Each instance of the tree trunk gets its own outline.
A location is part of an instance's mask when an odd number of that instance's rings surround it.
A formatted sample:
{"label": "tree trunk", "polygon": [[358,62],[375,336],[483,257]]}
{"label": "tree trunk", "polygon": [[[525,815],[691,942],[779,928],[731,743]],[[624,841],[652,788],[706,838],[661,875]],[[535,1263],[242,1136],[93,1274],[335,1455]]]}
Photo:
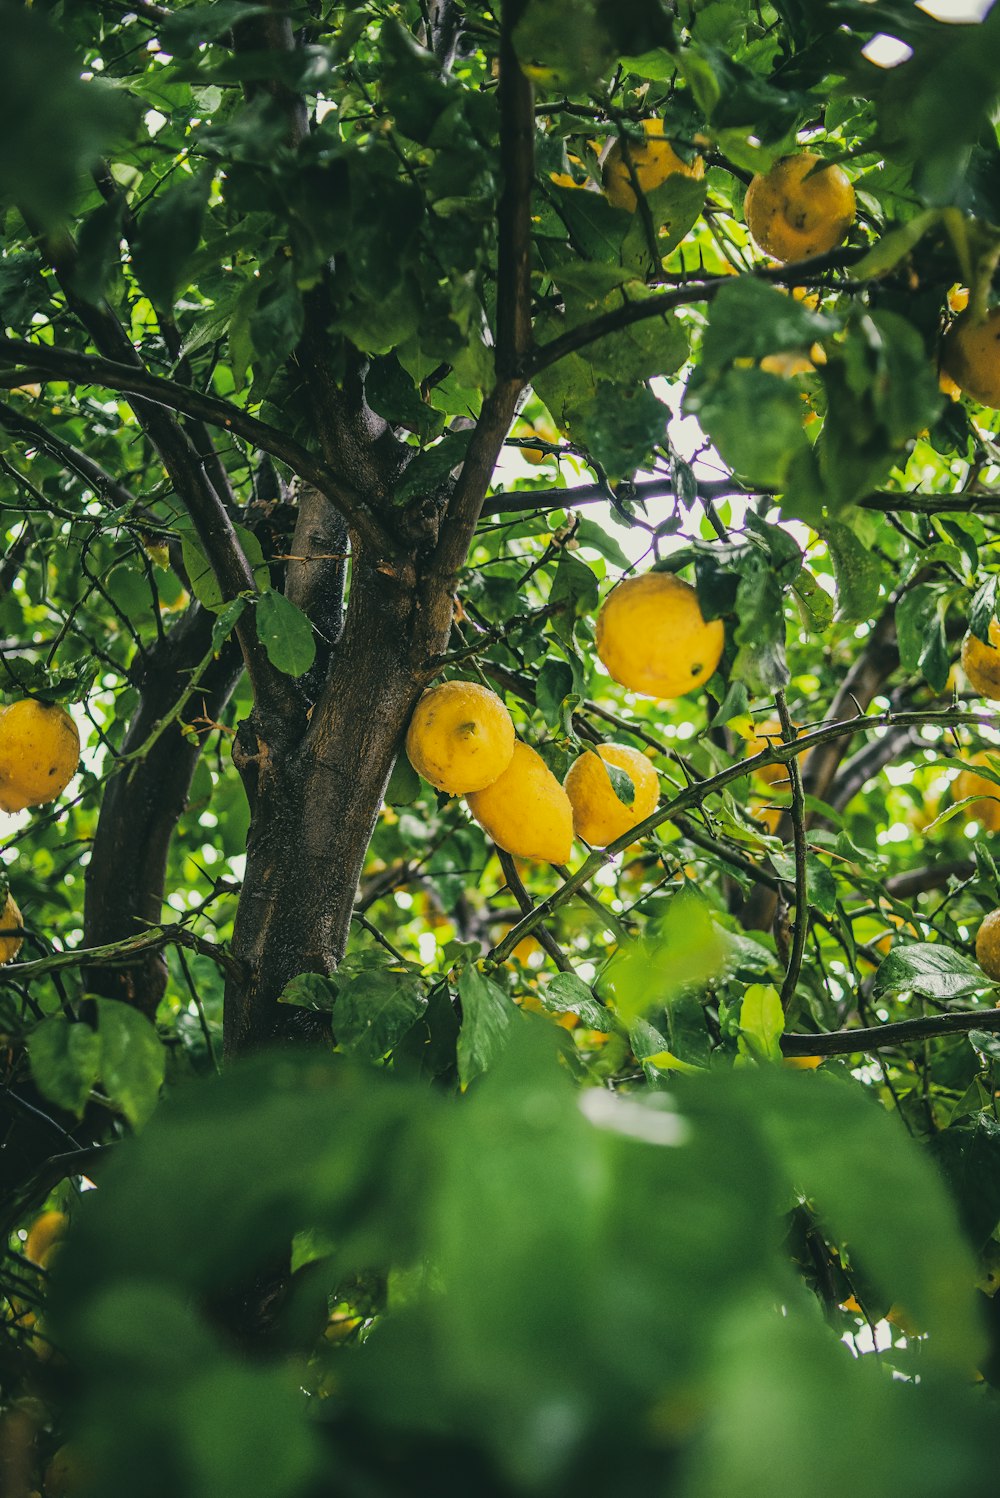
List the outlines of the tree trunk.
{"label": "tree trunk", "polygon": [[393,764],[425,677],[412,658],[418,598],[411,574],[406,579],[356,560],[344,631],[322,696],[313,709],[305,736],[287,745],[252,718],[243,725],[233,753],[252,803],[245,880],[234,930],[233,955],[243,967],[242,978],[228,981],[225,1003],[224,1052],[228,1058],[277,1040],[315,1039],[326,1030],[318,1015],[277,1002],[287,982],[301,972],[332,973],[346,950],[359,878]]}
{"label": "tree trunk", "polygon": [[[184,808],[202,745],[185,737],[175,722],[157,740],[146,758],[112,776],[104,795],[86,877],[84,944],[89,947],[121,941],[161,921],[169,843]],[[140,747],[188,686],[190,669],[209,650],[214,617],[195,607],[150,655],[141,687],[142,699],[122,744],[123,754]],[[123,968],[92,968],[86,977],[89,990],[128,1002],[153,1019],[166,986],[166,963],[162,952],[150,950]],[[190,705],[190,712],[215,720],[224,708],[244,668],[238,646],[230,640],[210,664]]]}

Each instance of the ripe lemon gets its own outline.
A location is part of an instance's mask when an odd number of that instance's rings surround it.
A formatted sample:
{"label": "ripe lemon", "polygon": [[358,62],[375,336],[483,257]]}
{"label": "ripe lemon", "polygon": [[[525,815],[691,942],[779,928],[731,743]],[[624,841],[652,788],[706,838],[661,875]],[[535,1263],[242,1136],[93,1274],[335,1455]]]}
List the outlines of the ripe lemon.
{"label": "ripe lemon", "polygon": [[961,654],[961,664],[972,687],[983,696],[991,700],[1000,700],[1000,626],[996,619],[991,619],[988,630],[989,644],[983,642],[969,632],[964,638]]}
{"label": "ripe lemon", "polygon": [[823,159],[811,152],[802,152],[779,159],[766,174],[755,174],[747,191],[744,208],[746,222],[753,239],[762,250],[781,261],[800,259],[826,252],[841,243],[856,218],[855,190],[839,165],[820,165]]}
{"label": "ripe lemon", "polygon": [[[704,175],[704,161],[697,155],[689,164],[680,157],[666,138],[662,120],[648,119],[641,123],[647,137],[645,141],[628,140],[627,150],[637,182],[645,194],[659,186],[672,174],[700,180]],[[614,207],[634,212],[637,205],[632,176],[621,138],[613,144],[603,164],[602,178],[605,195]]]}
{"label": "ripe lemon", "polygon": [[509,767],[514,749],[514,726],[506,707],[495,693],[480,684],[457,680],[444,683],[425,692],[417,703],[406,737],[406,753],[417,772],[438,789],[454,795],[481,790],[496,780]]}
{"label": "ripe lemon", "polygon": [[816,1055],[808,1055],[804,1056],[791,1056],[783,1058],[783,1065],[787,1068],[805,1070],[814,1069],[821,1065],[824,1057]]}
{"label": "ripe lemon", "polygon": [[24,1254],[29,1261],[43,1268],[54,1247],[66,1234],[69,1223],[67,1215],[61,1211],[51,1210],[42,1213],[32,1224],[25,1243]]}
{"label": "ripe lemon", "polygon": [[986,408],[1000,409],[1000,308],[994,308],[982,322],[976,322],[966,313],[959,317],[943,341],[942,368],[964,392]]}
{"label": "ripe lemon", "polygon": [[[9,892],[0,916],[0,932],[13,932],[22,927],[23,919],[20,910]],[[19,935],[2,935],[0,939],[0,966],[12,961],[21,949],[23,937]]]}
{"label": "ripe lemon", "polygon": [[61,794],[76,771],[80,750],[79,734],[73,720],[63,708],[30,699],[24,699],[9,706],[0,718],[0,810],[14,811],[51,802]]}
{"label": "ripe lemon", "polygon": [[[1000,786],[969,769],[963,769],[952,786],[953,801],[957,802],[971,796],[980,798],[965,807],[964,814],[968,820],[976,820],[986,831],[995,832],[1000,830]],[[985,753],[979,753],[972,757],[972,763],[989,764],[991,758]]]}
{"label": "ripe lemon", "polygon": [[499,847],[520,857],[563,865],[570,856],[573,838],[573,811],[566,792],[535,750],[521,742],[515,742],[509,767],[492,784],[467,796],[468,806],[476,820]]}
{"label": "ripe lemon", "polygon": [[[647,758],[634,748],[618,745],[600,745],[595,752],[585,752],[572,765],[564,781],[564,787],[572,806],[575,834],[593,847],[602,848],[627,833],[655,810],[659,797],[659,777]],[[625,771],[632,780],[634,791],[633,804],[627,805],[619,799],[602,761],[607,762]]]}
{"label": "ripe lemon", "polygon": [[711,678],[723,652],[725,633],[722,620],[704,621],[694,588],[670,573],[651,572],[621,582],[604,602],[597,616],[596,639],[597,654],[615,681],[642,694],[660,699],[681,696]]}
{"label": "ripe lemon", "polygon": [[978,930],[975,947],[976,959],[985,974],[995,980],[1000,980],[1000,909],[994,909],[985,916]]}

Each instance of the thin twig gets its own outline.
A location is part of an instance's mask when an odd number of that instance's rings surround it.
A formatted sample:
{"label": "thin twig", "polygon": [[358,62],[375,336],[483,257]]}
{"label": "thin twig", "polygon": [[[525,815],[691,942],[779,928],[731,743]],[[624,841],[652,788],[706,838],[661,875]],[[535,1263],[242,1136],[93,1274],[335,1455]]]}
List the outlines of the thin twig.
{"label": "thin twig", "polygon": [[[781,992],[782,1008],[787,1011],[797,988],[808,927],[808,899],[805,828],[805,809],[801,769],[798,756],[792,756],[787,762],[792,794],[791,812],[795,866],[795,911],[791,949]],[[784,690],[775,692],[775,702],[781,724],[783,741],[787,743],[795,743],[796,732],[789,715]]]}

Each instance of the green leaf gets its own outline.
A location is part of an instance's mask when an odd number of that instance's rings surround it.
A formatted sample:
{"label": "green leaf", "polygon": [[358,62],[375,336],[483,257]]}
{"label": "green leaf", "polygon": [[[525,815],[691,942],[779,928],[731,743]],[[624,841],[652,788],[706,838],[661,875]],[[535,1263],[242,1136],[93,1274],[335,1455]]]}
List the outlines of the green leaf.
{"label": "green leaf", "polygon": [[203,172],[190,176],[180,176],[155,195],[140,217],[132,244],[132,261],[139,283],[157,306],[169,309],[187,283],[189,266],[198,247],[210,184],[209,174]]}
{"label": "green leaf", "polygon": [[536,684],[536,700],[538,708],[549,727],[558,728],[562,721],[563,704],[573,691],[574,685],[573,670],[567,662],[551,655],[543,664],[539,672]]}
{"label": "green leaf", "polygon": [[463,969],[459,982],[459,996],[462,1008],[462,1024],[457,1050],[459,1079],[463,1089],[491,1066],[505,1047],[517,1012],[512,1003],[498,986],[483,975],[477,966],[471,965]]}
{"label": "green leaf", "polygon": [[440,441],[429,447],[420,450],[410,462],[395,490],[394,503],[404,504],[418,497],[433,496],[446,485],[453,470],[461,466],[472,434],[468,429],[458,432],[446,433]]}
{"label": "green leaf", "polygon": [[[193,592],[203,606],[212,612],[219,613],[226,602],[222,589],[194,531],[185,528],[181,533],[183,563]],[[264,559],[260,542],[255,534],[237,523],[234,528],[245,555],[253,571],[254,580],[258,588],[268,588],[270,581],[269,572]]]}
{"label": "green leaf", "polygon": [[596,610],[599,596],[598,581],[592,569],[564,548],[560,553],[549,597],[550,606],[566,605],[570,614],[577,617],[592,615]]}
{"label": "green leaf", "polygon": [[997,609],[1000,602],[997,590],[998,580],[996,574],[990,574],[979,587],[973,597],[968,609],[968,629],[975,637],[984,643],[989,644],[989,628],[991,623],[998,619]]}
{"label": "green leaf", "polygon": [[785,652],[785,628],[782,588],[773,570],[758,550],[749,549],[737,558],[739,580],[735,602],[737,621],[734,636],[738,651],[732,667],[731,677],[744,682],[751,695],[763,695],[785,687],[789,677]]}
{"label": "green leaf", "polygon": [[81,65],[62,35],[33,10],[18,4],[4,3],[0,11],[4,45],[0,49],[0,138],[5,143],[0,159],[0,200],[15,203],[48,226],[56,226],[71,207],[87,171],[125,132],[136,113],[126,96],[98,80],[81,81]]}
{"label": "green leaf", "polygon": [[272,665],[278,670],[292,677],[300,677],[314,664],[316,647],[311,623],[305,614],[293,603],[282,594],[269,588],[258,597],[256,605],[257,632]]}
{"label": "green leaf", "polygon": [[412,804],[420,793],[421,781],[404,751],[399,752],[385,792],[385,803],[390,806],[403,806]]}
{"label": "green leaf", "polygon": [[724,459],[740,476],[755,484],[782,489],[794,475],[801,460],[811,452],[803,424],[803,407],[800,393],[791,382],[757,368],[726,368],[713,378],[697,370],[689,382],[683,404],[684,413],[695,416]]}
{"label": "green leaf", "polygon": [[635,798],[635,787],[633,781],[626,771],[602,758],[601,762],[610,780],[616,796],[618,800],[627,806],[632,806]]}
{"label": "green leaf", "polygon": [[550,1012],[576,1014],[587,1028],[603,1033],[611,1033],[614,1028],[614,1021],[608,1011],[594,996],[589,986],[572,973],[555,973],[547,983],[537,989],[535,996],[542,1008]]}
{"label": "green leaf", "polygon": [[[828,866],[811,850],[806,856],[807,899],[824,916],[831,917],[836,914],[837,900],[837,890],[835,877]],[[794,883],[796,869],[794,857],[788,853],[773,853],[771,857],[772,864],[780,877],[790,883]]]}
{"label": "green leaf", "polygon": [[793,590],[801,606],[801,611],[804,621],[813,633],[824,634],[833,621],[835,608],[834,599],[820,584],[812,572],[807,568],[803,567],[792,585]]}
{"label": "green leaf", "polygon": [[622,943],[599,978],[597,985],[600,997],[618,1014],[625,1025],[629,1026],[655,1009],[664,1009],[685,990],[701,994],[707,985],[725,966],[724,942],[705,903],[698,895],[685,891],[673,897],[655,932],[639,940]]}
{"label": "green leaf", "polygon": [[1000,1036],[995,1032],[973,1030],[968,1032],[967,1038],[969,1042],[978,1053],[991,1063],[1000,1062]]}
{"label": "green leaf", "polygon": [[845,522],[831,521],[824,525],[820,532],[828,547],[834,567],[837,589],[837,617],[847,622],[858,622],[868,620],[874,612],[878,599],[881,580],[881,567],[878,559]]}
{"label": "green leaf", "polygon": [[303,973],[288,981],[280,996],[279,1002],[298,1006],[320,1012],[330,1012],[336,999],[337,989],[335,982],[327,976],[315,973]]}
{"label": "green leaf", "polygon": [[417,972],[388,966],[379,961],[359,968],[350,962],[343,964],[334,979],[337,995],[333,1010],[333,1026],[339,1049],[367,1061],[376,1062],[389,1053],[424,1012],[427,1002],[423,984]]}
{"label": "green leaf", "polygon": [[101,1041],[98,1033],[87,1024],[71,1022],[62,1014],[43,1020],[28,1038],[27,1047],[32,1076],[41,1093],[50,1101],[81,1117],[90,1093],[100,1074],[101,1060]]}
{"label": "green leaf", "polygon": [[702,366],[706,372],[721,371],[738,359],[747,358],[759,360],[770,354],[806,350],[815,342],[837,331],[838,321],[813,310],[806,304],[753,277],[739,275],[720,287],[710,306],[709,322],[702,345]]}
{"label": "green leaf", "polygon": [[777,989],[770,985],[756,984],[747,989],[740,1008],[739,1024],[741,1041],[745,1042],[746,1052],[760,1060],[776,1062],[781,1060],[780,1038],[784,1028],[784,1014]]}
{"label": "green leaf", "polygon": [[[956,1201],[963,1224],[974,1247],[980,1251],[994,1233],[1000,1220],[1000,1123],[988,1113],[980,1113],[971,1126],[953,1125],[932,1135],[929,1142],[931,1154],[939,1166]],[[988,1039],[996,1049],[997,1037],[989,1035]],[[1000,1059],[1000,1053],[995,1050],[990,1060]]]}
{"label": "green leaf", "polygon": [[134,1128],[145,1123],[155,1108],[165,1073],[166,1053],[154,1026],[139,1012],[124,1002],[96,998],[101,1081],[110,1101],[119,1108]]}
{"label": "green leaf", "polygon": [[911,991],[936,1000],[950,1000],[984,990],[989,987],[989,980],[978,965],[965,955],[948,946],[923,942],[917,943],[896,944],[875,973],[873,994],[876,998],[889,993]]}

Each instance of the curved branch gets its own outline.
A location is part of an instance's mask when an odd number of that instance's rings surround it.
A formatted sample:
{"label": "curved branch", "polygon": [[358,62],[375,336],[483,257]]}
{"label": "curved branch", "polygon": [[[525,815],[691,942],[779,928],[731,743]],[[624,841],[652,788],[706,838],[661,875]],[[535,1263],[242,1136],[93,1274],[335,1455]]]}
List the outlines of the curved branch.
{"label": "curved branch", "polygon": [[[730,275],[718,275],[689,283],[638,301],[627,302],[613,311],[569,329],[563,334],[538,348],[525,363],[523,371],[527,379],[571,353],[636,323],[692,303],[710,301],[722,286],[732,282]],[[762,267],[746,273],[754,278],[791,286],[808,284],[828,271],[847,267],[868,252],[861,250],[839,250],[793,263],[774,267]]]}
{"label": "curved branch", "polygon": [[956,1012],[923,1017],[876,1026],[814,1034],[786,1033],[781,1036],[780,1042],[783,1055],[792,1057],[811,1055],[827,1056],[851,1054],[933,1037],[967,1033],[971,1031],[1000,1032],[1000,1010],[991,1008],[981,1011]]}
{"label": "curved branch", "polygon": [[391,549],[389,539],[355,491],[341,481],[331,468],[291,437],[230,402],[153,373],[147,369],[59,347],[51,347],[0,336],[0,356],[28,368],[0,372],[0,387],[24,383],[29,374],[93,385],[125,394],[133,394],[170,411],[188,415],[231,432],[286,464],[293,471],[328,495],[358,534],[383,551]]}
{"label": "curved branch", "polygon": [[603,850],[590,854],[576,872],[519,922],[489,954],[492,961],[499,964],[506,960],[516,945],[556,908],[570,898],[607,864],[610,858],[642,839],[676,814],[700,805],[705,798],[771,764],[785,764],[791,759],[817,747],[855,734],[863,727],[871,728],[901,725],[935,724],[945,726],[965,722],[996,727],[999,715],[943,709],[924,712],[888,712],[870,716],[865,714],[801,735],[793,743],[773,742],[770,747],[686,788]]}

